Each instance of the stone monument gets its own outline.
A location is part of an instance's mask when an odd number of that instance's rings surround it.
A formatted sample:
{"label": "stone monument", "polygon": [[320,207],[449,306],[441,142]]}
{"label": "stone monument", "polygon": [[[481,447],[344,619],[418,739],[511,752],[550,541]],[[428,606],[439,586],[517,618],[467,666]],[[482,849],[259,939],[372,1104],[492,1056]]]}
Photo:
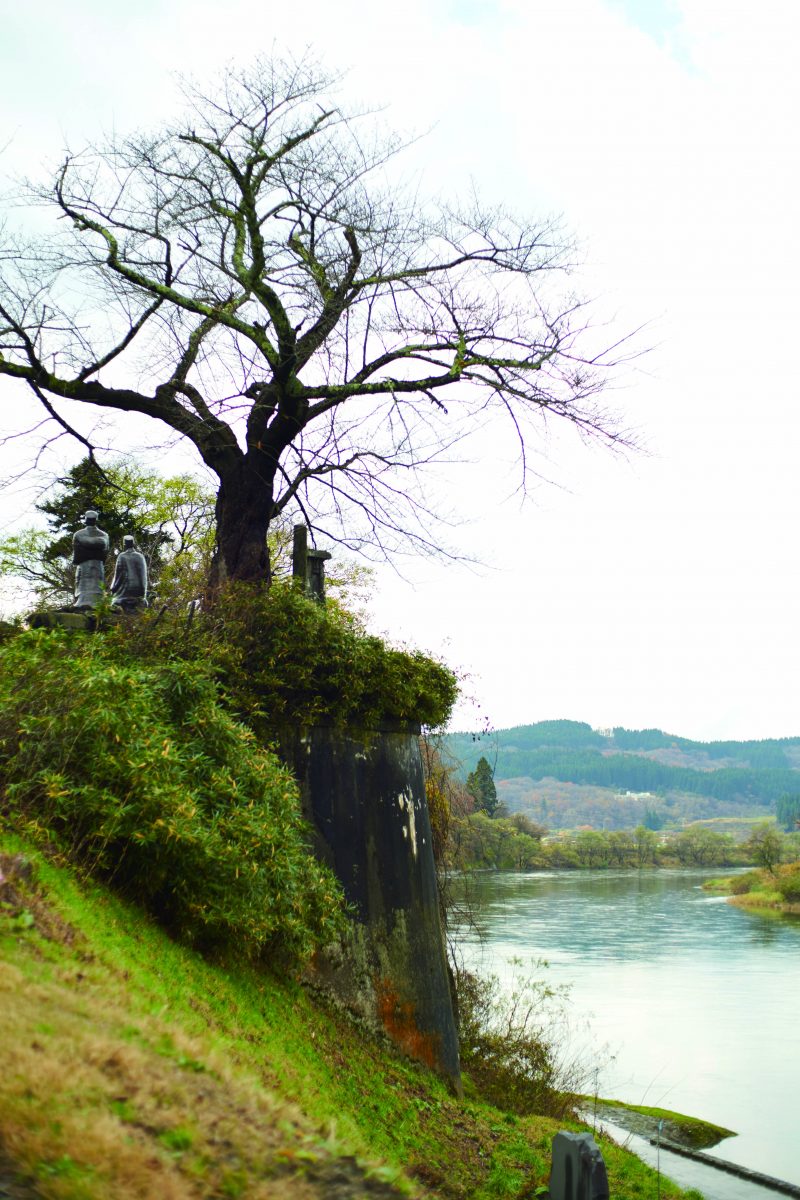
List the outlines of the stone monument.
{"label": "stone monument", "polygon": [[76,532],[73,539],[73,563],[76,567],[74,610],[90,610],[98,607],[102,600],[105,577],[105,560],[109,550],[109,536],[97,526],[98,512],[89,509],[84,516],[85,526]]}
{"label": "stone monument", "polygon": [[143,554],[135,548],[133,535],[125,535],[123,539],[123,549],[118,556],[111,588],[113,607],[131,613],[147,607],[148,570],[146,560]]}

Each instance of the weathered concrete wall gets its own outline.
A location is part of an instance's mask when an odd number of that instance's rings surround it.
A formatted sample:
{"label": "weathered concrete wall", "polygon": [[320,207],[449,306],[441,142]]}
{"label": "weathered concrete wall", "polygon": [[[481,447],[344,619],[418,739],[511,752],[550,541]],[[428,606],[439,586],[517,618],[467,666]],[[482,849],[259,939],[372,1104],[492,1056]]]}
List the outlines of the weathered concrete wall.
{"label": "weathered concrete wall", "polygon": [[320,957],[316,967],[320,980],[371,1024],[382,1029],[407,1053],[446,1075],[460,1092],[458,1045],[441,923],[421,757],[417,731],[378,732],[358,735],[319,728],[285,736],[282,751],[300,783],[306,816],[316,833],[316,853],[334,869],[355,912],[354,932],[350,945]]}

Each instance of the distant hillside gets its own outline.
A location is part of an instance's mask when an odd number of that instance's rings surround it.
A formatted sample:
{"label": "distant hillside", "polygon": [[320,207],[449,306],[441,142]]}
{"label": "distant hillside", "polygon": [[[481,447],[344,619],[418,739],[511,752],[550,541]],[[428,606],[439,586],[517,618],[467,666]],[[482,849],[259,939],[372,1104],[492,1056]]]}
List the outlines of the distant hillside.
{"label": "distant hillside", "polygon": [[[780,795],[800,791],[800,737],[746,741],[697,742],[656,729],[628,730],[621,727],[601,732],[584,723],[570,720],[554,720],[477,735],[458,733],[447,736],[448,748],[465,774],[473,770],[480,755],[486,757],[494,769],[496,782],[515,781],[516,786],[502,789],[515,809],[537,807],[524,801],[527,794],[552,790],[535,787],[542,781],[553,781],[610,792],[628,814],[635,812],[637,800],[650,800],[651,809],[674,807],[677,797],[689,802],[680,806],[684,818],[739,813],[756,808],[772,809]],[[569,804],[571,816],[580,816],[580,805]],[[692,796],[704,803],[691,803]]]}

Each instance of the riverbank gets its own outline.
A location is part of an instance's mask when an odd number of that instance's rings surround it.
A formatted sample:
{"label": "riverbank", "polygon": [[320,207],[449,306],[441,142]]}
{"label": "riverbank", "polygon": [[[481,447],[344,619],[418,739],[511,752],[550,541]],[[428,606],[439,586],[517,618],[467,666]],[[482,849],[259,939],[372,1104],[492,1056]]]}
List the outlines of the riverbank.
{"label": "riverbank", "polygon": [[[0,898],[0,1177],[13,1200],[141,1200],[142,1195],[174,1200],[225,1197],[327,1200],[403,1196],[466,1200],[520,1200],[546,1185],[554,1132],[586,1126],[537,1116],[521,1117],[488,1104],[468,1085],[468,1101],[457,1101],[443,1081],[374,1040],[296,981],[236,962],[210,962],[172,941],[137,909],[36,854],[0,831],[3,876]],[[615,1200],[655,1194],[656,1175],[635,1156],[600,1138]],[[663,1200],[681,1200],[687,1193],[661,1179]]]}
{"label": "riverbank", "polygon": [[770,870],[764,869],[751,871],[733,876],[710,879],[704,885],[704,890],[727,896],[730,903],[742,908],[774,914],[781,914],[795,917],[800,916],[800,861],[792,863],[777,865]]}

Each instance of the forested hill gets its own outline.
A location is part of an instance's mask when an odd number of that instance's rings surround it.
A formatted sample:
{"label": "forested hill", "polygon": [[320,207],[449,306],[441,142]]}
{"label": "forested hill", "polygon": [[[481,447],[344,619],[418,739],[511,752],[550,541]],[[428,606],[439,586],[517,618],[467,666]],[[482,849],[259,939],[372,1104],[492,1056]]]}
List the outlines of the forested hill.
{"label": "forested hill", "polygon": [[493,767],[496,781],[526,778],[533,781],[549,779],[632,792],[669,793],[694,793],[725,802],[746,802],[770,807],[784,793],[800,791],[800,737],[746,741],[697,742],[656,729],[628,730],[621,727],[598,732],[582,721],[554,720],[477,735],[462,733],[447,735],[448,749],[461,764],[464,774],[473,771],[479,757],[485,756]]}

